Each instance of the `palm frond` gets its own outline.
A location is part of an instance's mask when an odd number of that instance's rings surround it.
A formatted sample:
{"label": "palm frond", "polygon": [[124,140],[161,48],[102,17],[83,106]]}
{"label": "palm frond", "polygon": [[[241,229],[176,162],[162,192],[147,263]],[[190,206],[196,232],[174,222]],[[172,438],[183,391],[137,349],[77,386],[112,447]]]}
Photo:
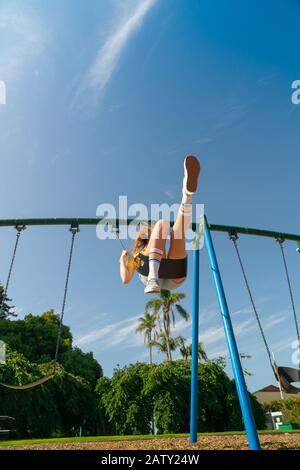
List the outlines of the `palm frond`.
{"label": "palm frond", "polygon": [[175,313],[173,308],[171,307],[170,309],[172,321],[173,328],[175,328]]}
{"label": "palm frond", "polygon": [[184,308],[179,304],[177,302],[175,306],[177,311],[184,320],[188,321],[190,317],[189,313]]}

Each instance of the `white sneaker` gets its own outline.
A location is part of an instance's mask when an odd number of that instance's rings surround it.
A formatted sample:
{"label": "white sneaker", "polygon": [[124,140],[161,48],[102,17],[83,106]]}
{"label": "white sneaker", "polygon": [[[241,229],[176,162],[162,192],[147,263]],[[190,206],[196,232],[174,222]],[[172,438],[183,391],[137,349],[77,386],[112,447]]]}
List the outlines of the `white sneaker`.
{"label": "white sneaker", "polygon": [[160,293],[161,288],[160,287],[158,283],[157,279],[150,279],[146,281],[148,282],[147,283],[144,292],[145,294],[156,293]]}
{"label": "white sneaker", "polygon": [[184,161],[184,172],[183,187],[183,191],[185,194],[190,196],[197,192],[197,188],[198,179],[200,172],[200,164],[198,160],[195,156],[187,156]]}

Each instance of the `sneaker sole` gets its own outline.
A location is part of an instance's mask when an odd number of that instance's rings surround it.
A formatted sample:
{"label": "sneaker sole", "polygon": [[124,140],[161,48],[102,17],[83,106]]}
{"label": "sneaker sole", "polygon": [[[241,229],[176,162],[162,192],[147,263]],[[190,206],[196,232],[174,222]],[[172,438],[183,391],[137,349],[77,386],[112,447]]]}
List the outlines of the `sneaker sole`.
{"label": "sneaker sole", "polygon": [[184,161],[185,169],[187,177],[186,187],[187,191],[191,193],[195,193],[197,191],[198,179],[200,172],[201,169],[200,164],[198,160],[195,156],[187,156]]}
{"label": "sneaker sole", "polygon": [[145,289],[144,292],[145,294],[149,294],[160,293],[160,289],[151,289],[153,290],[149,289],[150,290]]}

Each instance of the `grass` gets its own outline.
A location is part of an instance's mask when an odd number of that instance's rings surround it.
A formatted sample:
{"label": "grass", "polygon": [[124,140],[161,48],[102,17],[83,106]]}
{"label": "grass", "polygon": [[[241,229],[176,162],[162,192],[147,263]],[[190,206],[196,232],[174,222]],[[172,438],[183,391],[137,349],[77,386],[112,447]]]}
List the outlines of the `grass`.
{"label": "grass", "polygon": [[[8,446],[12,447],[17,446],[25,446],[39,444],[48,444],[78,442],[112,441],[129,440],[161,439],[172,438],[189,437],[189,434],[165,434],[161,435],[152,435],[108,436],[92,436],[60,438],[40,439],[22,440],[18,440],[0,441],[0,447],[4,447]],[[242,431],[231,431],[229,432],[203,433],[199,433],[198,436],[215,436],[242,435],[246,433]],[[275,434],[296,433],[300,433],[300,430],[275,431],[271,430],[267,430],[265,431],[259,431],[259,434]]]}

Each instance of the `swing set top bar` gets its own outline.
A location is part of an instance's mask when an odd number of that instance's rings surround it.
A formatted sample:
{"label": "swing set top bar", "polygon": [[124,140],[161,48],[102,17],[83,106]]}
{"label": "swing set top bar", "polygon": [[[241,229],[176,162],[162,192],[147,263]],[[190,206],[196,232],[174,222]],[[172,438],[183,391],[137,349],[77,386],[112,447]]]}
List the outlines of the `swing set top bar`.
{"label": "swing set top bar", "polygon": [[265,230],[252,228],[248,228],[236,226],[231,226],[212,224],[208,224],[208,228],[212,231],[222,232],[226,232],[231,235],[232,234],[241,234],[259,236],[272,238],[280,240],[288,240],[293,241],[300,242],[300,234],[295,234]]}
{"label": "swing set top bar", "polygon": [[[106,224],[115,226],[117,228],[120,226],[129,224],[136,225],[143,222],[135,219],[117,219],[95,218],[34,218],[30,219],[0,219],[0,227],[44,226],[57,225],[68,225],[72,227],[76,227],[84,225],[89,225]],[[224,232],[230,234],[241,234],[259,236],[292,241],[300,242],[300,234],[295,234],[250,228],[235,226],[220,225],[208,223],[208,227],[211,231]],[[192,228],[195,232],[198,224],[193,223]],[[151,220],[146,222],[151,223]]]}

